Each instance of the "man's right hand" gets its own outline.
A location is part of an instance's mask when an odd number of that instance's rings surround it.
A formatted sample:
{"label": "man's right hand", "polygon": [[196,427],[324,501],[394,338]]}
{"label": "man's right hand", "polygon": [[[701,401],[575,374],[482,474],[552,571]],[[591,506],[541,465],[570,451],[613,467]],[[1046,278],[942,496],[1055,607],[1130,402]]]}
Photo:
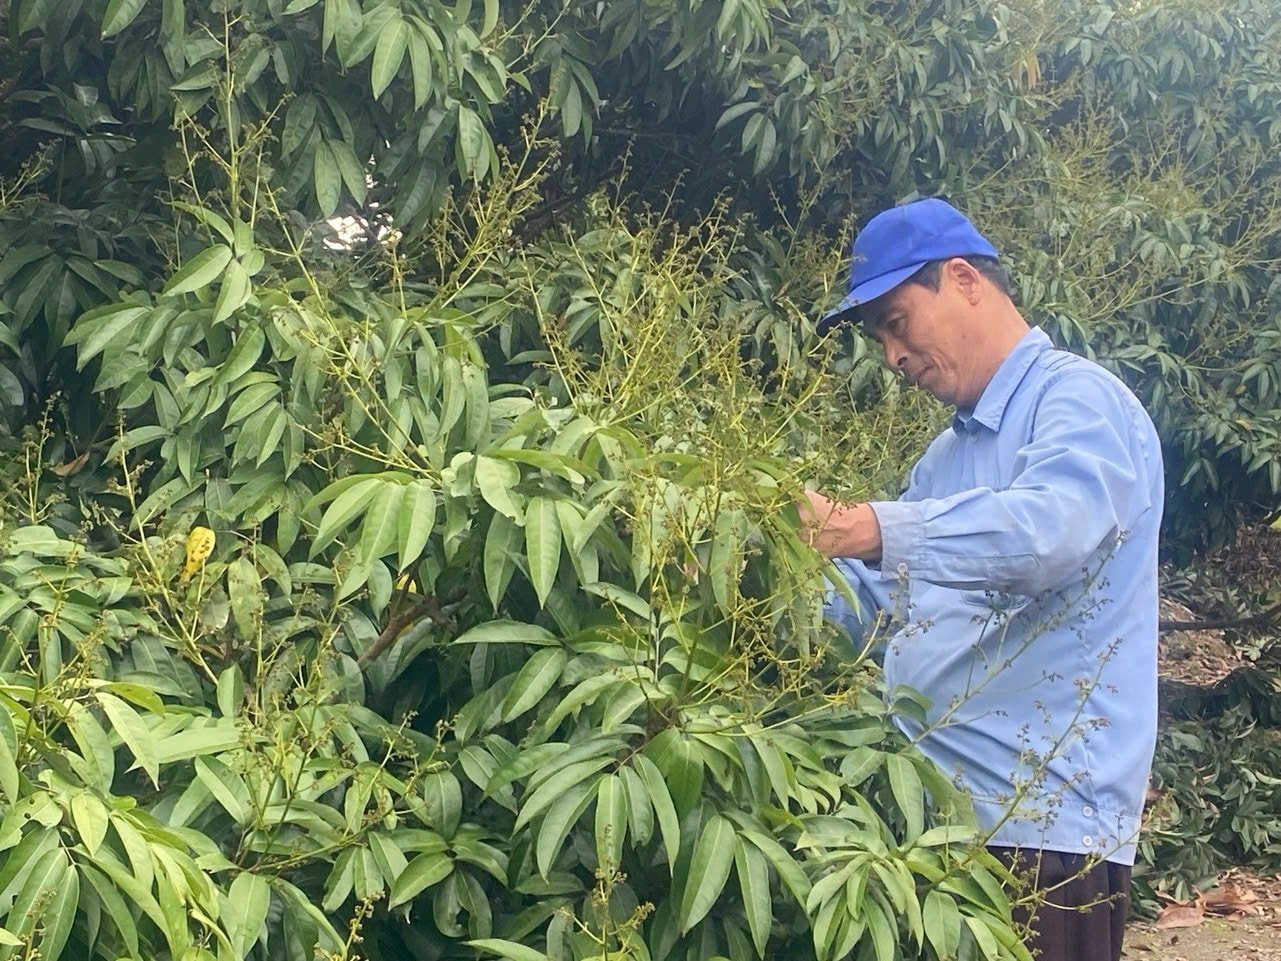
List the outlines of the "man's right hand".
{"label": "man's right hand", "polygon": [[827,557],[849,557],[869,561],[879,560],[882,547],[880,525],[874,512],[869,504],[843,505],[815,491],[805,491],[805,499],[798,506],[803,525],[802,535],[811,546]]}

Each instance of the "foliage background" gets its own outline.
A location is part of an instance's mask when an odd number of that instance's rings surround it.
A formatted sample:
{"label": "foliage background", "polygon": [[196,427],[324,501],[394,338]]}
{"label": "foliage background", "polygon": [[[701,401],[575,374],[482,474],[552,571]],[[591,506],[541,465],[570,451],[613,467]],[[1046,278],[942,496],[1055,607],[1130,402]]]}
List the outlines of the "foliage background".
{"label": "foliage background", "polygon": [[[616,949],[647,957],[857,949],[865,956],[1009,956],[1008,906],[950,827],[940,855],[919,838],[948,813],[922,801],[931,772],[897,744],[877,700],[875,672],[821,657],[820,572],[795,543],[783,505],[804,481],[850,496],[891,493],[942,413],[892,382],[861,338],[819,344],[813,320],[841,295],[849,230],[877,208],[924,193],[951,196],[1006,250],[1024,310],[1059,342],[1099,357],[1138,390],[1162,430],[1170,476],[1166,543],[1175,561],[1228,542],[1240,521],[1270,513],[1281,485],[1277,310],[1279,15],[1268,2],[1068,3],[626,0],[604,4],[386,0],[7,0],[0,52],[0,389],[7,454],[0,609],[4,626],[0,907],[20,953],[155,957],[352,955],[475,956],[463,941],[499,937],[560,958]],[[214,553],[182,580],[183,550],[193,524],[214,529]]]}

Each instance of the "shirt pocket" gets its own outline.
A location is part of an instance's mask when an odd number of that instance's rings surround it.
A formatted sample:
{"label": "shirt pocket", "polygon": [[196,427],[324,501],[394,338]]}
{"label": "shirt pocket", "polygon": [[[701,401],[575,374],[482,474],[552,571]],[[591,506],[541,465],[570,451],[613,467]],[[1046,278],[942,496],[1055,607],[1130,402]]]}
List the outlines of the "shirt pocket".
{"label": "shirt pocket", "polygon": [[1007,620],[1023,612],[1032,602],[1033,598],[1029,595],[990,590],[968,590],[960,592],[963,604],[977,617],[990,617],[1001,620]]}

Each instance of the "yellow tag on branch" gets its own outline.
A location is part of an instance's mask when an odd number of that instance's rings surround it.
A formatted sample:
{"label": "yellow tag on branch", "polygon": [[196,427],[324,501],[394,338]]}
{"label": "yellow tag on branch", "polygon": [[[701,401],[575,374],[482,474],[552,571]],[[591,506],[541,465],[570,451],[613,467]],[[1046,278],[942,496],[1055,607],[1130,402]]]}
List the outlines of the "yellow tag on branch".
{"label": "yellow tag on branch", "polygon": [[215,536],[213,531],[208,528],[196,526],[192,528],[186,540],[186,553],[184,566],[180,579],[180,583],[184,583],[203,567],[206,561],[211,554],[215,543]]}

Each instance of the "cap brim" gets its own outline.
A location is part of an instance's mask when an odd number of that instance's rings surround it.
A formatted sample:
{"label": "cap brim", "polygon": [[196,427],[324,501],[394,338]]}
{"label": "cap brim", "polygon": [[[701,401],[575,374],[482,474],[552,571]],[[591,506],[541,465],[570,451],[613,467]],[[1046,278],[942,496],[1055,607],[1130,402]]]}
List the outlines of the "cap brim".
{"label": "cap brim", "polygon": [[868,280],[853,289],[841,302],[838,306],[821,317],[817,325],[817,332],[822,335],[847,322],[854,316],[855,309],[891,291],[926,266],[926,261],[895,270]]}

